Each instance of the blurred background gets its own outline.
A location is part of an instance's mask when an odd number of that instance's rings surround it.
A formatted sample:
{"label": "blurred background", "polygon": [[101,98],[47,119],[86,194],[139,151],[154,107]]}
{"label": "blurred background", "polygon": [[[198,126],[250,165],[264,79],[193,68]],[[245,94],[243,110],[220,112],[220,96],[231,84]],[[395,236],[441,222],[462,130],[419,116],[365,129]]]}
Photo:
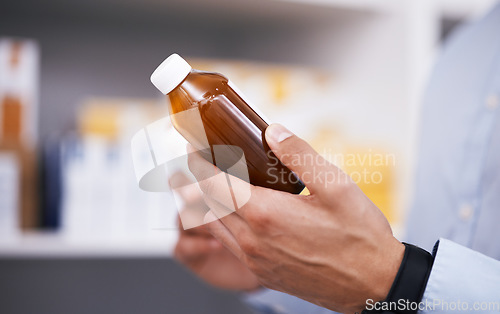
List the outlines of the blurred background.
{"label": "blurred background", "polygon": [[235,296],[205,286],[169,258],[177,236],[176,208],[169,193],[148,193],[138,189],[130,154],[130,137],[140,129],[167,114],[166,100],[149,81],[150,73],[169,55],[175,52],[186,58],[194,68],[224,73],[273,121],[282,123],[309,141],[321,153],[347,171],[386,215],[398,236],[403,236],[405,215],[411,199],[413,169],[417,149],[419,102],[429,71],[441,45],[454,29],[486,12],[494,0],[163,0],[82,0],[2,0],[0,7],[0,279],[0,313],[246,313],[246,309]]}

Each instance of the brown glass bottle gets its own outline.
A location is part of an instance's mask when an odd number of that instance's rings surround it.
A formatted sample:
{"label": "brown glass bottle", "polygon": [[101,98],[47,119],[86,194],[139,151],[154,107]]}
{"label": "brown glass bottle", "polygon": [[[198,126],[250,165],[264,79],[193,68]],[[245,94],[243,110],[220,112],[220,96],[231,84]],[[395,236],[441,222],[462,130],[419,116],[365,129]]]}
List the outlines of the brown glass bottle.
{"label": "brown glass bottle", "polygon": [[[248,169],[249,183],[264,187],[297,194],[304,189],[303,183],[273,155],[264,139],[265,130],[268,125],[232,87],[232,85],[227,78],[217,73],[199,71],[184,69],[185,77],[180,83],[167,94],[170,104],[169,109],[174,127],[196,148],[202,150],[200,143],[208,141],[210,148],[216,145],[230,145],[222,158],[213,155],[213,149],[203,154],[206,159],[213,163],[217,159],[217,165],[221,170],[225,171],[237,162],[243,153]],[[178,113],[193,111],[199,112],[205,134],[200,134],[190,122],[184,118],[180,119]],[[178,80],[183,77],[179,76]]]}

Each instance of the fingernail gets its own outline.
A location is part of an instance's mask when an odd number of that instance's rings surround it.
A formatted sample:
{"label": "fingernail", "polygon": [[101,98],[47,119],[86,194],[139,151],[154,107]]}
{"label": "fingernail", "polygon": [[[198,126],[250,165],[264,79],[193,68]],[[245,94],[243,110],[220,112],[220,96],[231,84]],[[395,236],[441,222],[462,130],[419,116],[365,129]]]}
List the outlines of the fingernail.
{"label": "fingernail", "polygon": [[266,133],[266,139],[268,139],[276,143],[280,143],[292,136],[293,134],[283,126],[279,124],[272,124],[267,128]]}

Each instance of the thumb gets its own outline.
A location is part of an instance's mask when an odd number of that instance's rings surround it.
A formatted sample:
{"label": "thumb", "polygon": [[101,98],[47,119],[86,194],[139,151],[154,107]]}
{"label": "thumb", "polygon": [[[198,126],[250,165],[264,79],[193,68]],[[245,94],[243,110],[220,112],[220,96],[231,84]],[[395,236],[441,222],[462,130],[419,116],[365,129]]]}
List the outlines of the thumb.
{"label": "thumb", "polygon": [[344,179],[345,174],[337,167],[326,160],[320,155],[306,142],[288,130],[283,126],[279,124],[272,124],[266,130],[265,135],[268,145],[276,156],[284,165],[295,173],[307,187],[312,194],[320,194],[330,186]]}

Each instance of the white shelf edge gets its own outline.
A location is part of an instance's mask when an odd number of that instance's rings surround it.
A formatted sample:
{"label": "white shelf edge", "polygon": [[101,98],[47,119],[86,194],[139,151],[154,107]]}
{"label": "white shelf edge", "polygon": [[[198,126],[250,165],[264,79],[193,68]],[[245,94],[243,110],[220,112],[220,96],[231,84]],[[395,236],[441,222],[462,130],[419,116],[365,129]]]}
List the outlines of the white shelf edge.
{"label": "white shelf edge", "polygon": [[446,17],[460,19],[467,19],[474,18],[480,16],[486,12],[493,7],[498,0],[439,0],[438,3],[439,9],[442,15]]}
{"label": "white shelf edge", "polygon": [[395,6],[395,1],[389,0],[274,0],[281,2],[291,2],[300,4],[308,6],[322,6],[334,8],[341,8],[364,11],[387,12],[392,10]]}
{"label": "white shelf edge", "polygon": [[7,238],[0,240],[0,259],[5,258],[113,258],[117,257],[144,258],[150,257],[155,258],[169,258],[174,247],[176,239],[172,237],[168,238],[132,238],[116,240],[117,239],[96,239],[90,240],[71,238],[55,233],[31,232],[7,239]]}

